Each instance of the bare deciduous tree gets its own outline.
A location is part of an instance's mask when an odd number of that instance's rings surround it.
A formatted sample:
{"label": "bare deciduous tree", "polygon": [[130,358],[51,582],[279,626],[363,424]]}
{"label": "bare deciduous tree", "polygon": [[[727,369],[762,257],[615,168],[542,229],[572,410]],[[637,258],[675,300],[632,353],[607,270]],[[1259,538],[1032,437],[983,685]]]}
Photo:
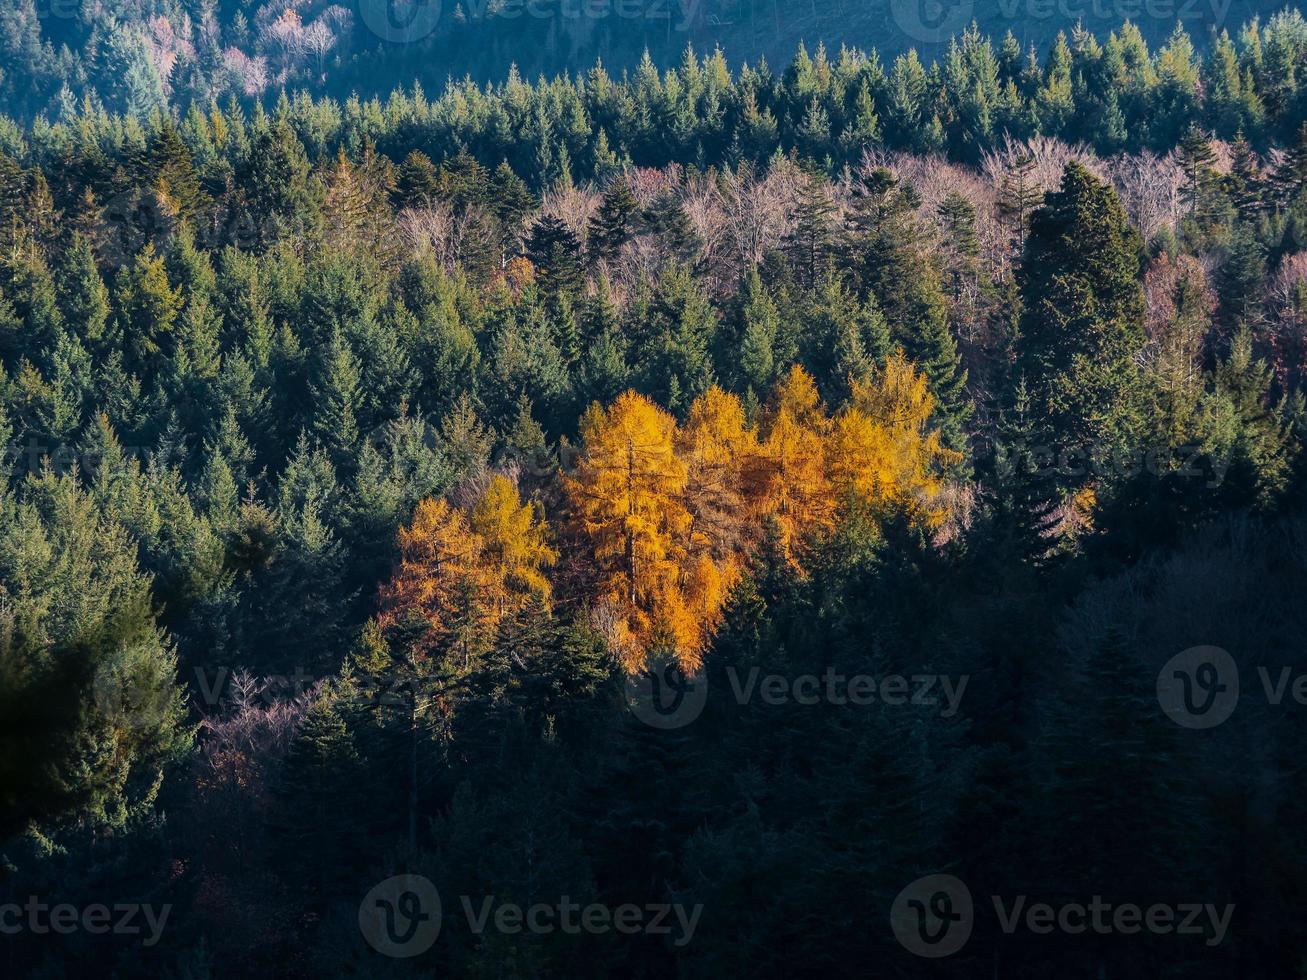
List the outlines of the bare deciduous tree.
{"label": "bare deciduous tree", "polygon": [[1137,155],[1122,154],[1112,158],[1107,165],[1108,175],[1129,215],[1145,241],[1150,241],[1159,231],[1176,229],[1184,211],[1182,192],[1186,178],[1174,152],[1162,158],[1146,150]]}

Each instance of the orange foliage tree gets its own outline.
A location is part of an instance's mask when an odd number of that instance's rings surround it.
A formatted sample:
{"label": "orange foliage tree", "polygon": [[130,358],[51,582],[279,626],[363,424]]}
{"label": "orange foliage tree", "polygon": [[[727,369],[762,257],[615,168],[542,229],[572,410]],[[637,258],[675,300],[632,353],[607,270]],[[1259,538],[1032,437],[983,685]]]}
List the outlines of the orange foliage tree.
{"label": "orange foliage tree", "polygon": [[822,406],[812,377],[800,366],[794,365],[779,383],[761,420],[762,435],[751,468],[750,490],[755,515],[775,520],[783,553],[792,558],[807,535],[833,526],[836,503],[835,493],[827,472],[827,443],[830,424]]}
{"label": "orange foliage tree", "polygon": [[714,386],[693,401],[686,421],[677,434],[676,451],[686,466],[685,505],[690,519],[685,538],[686,561],[683,569],[682,590],[697,624],[696,651],[702,648],[717,625],[730,590],[741,578],[743,553],[752,540],[756,524],[751,522],[744,481],[745,470],[758,451],[755,433],[746,426],[744,410],[738,398]]}
{"label": "orange foliage tree", "polygon": [[938,500],[942,469],[961,460],[961,455],[942,446],[939,431],[928,428],[935,404],[924,377],[899,352],[889,357],[884,368],[873,372],[869,380],[851,379],[851,400],[835,421],[828,452],[831,481],[846,506],[859,506],[876,515],[890,509],[906,514],[913,522],[936,528],[946,515]]}
{"label": "orange foliage tree", "polygon": [[[565,483],[578,531],[589,543],[594,562],[595,619],[615,655],[629,672],[642,668],[651,655],[672,654],[684,669],[696,669],[766,520],[774,521],[786,559],[798,566],[805,543],[832,531],[843,514],[858,513],[878,520],[895,511],[924,526],[936,526],[944,515],[939,495],[943,469],[958,460],[930,426],[935,404],[923,376],[898,352],[866,379],[850,378],[851,401],[831,418],[806,370],[794,365],[776,387],[754,431],[738,398],[713,386],[692,402],[683,426],[644,396],[629,390],[606,408],[594,403],[582,418],[579,461]],[[503,549],[489,548],[497,565],[511,568],[515,562]],[[493,536],[488,523],[475,519],[471,531],[482,537]],[[515,533],[527,553],[544,543]]]}
{"label": "orange foliage tree", "polygon": [[537,597],[548,600],[551,591],[544,570],[555,562],[556,554],[548,543],[547,528],[531,506],[523,503],[511,481],[496,474],[468,514],[443,499],[427,499],[418,504],[412,522],[398,532],[400,562],[392,579],[382,590],[378,624],[382,629],[398,624],[418,623],[425,627],[416,640],[417,652],[427,654],[440,648],[459,652],[466,667],[503,617],[512,614]]}
{"label": "orange foliage tree", "polygon": [[683,500],[687,469],[675,453],[676,424],[673,418],[642,395],[627,391],[606,410],[594,403],[581,420],[582,451],[575,473],[565,481],[578,520],[593,548],[600,605],[600,618],[611,649],[629,670],[637,669],[647,652],[658,647],[673,649],[686,658],[697,655],[695,629],[680,590],[680,565],[684,556],[683,539],[691,520]]}
{"label": "orange foliage tree", "polygon": [[505,476],[494,474],[484,493],[471,509],[470,522],[472,532],[482,540],[482,559],[492,571],[492,600],[498,617],[517,612],[535,599],[550,600],[551,588],[545,569],[554,566],[558,553],[550,546],[548,530],[543,520],[532,505],[521,501],[517,488]]}

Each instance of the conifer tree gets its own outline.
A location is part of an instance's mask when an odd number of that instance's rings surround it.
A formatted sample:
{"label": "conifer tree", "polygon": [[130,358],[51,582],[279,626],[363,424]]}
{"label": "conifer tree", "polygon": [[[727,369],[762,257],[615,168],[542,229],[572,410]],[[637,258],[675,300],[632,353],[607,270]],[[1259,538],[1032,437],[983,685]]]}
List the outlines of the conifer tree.
{"label": "conifer tree", "polygon": [[583,271],[581,261],[581,246],[575,235],[558,217],[546,216],[537,221],[532,228],[526,244],[526,253],[536,269],[539,283],[549,296],[560,293],[579,294],[583,281]]}
{"label": "conifer tree", "polygon": [[622,247],[635,233],[639,207],[625,178],[619,177],[611,182],[605,191],[595,215],[591,218],[587,243],[589,258],[592,263],[601,261],[611,264],[617,257]]}
{"label": "conifer tree", "polygon": [[807,174],[801,187],[794,218],[794,228],[785,244],[786,253],[794,266],[800,286],[812,287],[832,260],[837,244],[837,209],[826,188],[824,179],[814,174]]}
{"label": "conifer tree", "polygon": [[1060,188],[1032,218],[1031,235],[1021,273],[1022,301],[1020,368],[1024,371],[1043,444],[1083,465],[1092,457],[1130,445],[1138,429],[1141,391],[1134,355],[1143,341],[1143,295],[1139,279],[1141,244],[1114,192],[1074,161],[1065,170]]}

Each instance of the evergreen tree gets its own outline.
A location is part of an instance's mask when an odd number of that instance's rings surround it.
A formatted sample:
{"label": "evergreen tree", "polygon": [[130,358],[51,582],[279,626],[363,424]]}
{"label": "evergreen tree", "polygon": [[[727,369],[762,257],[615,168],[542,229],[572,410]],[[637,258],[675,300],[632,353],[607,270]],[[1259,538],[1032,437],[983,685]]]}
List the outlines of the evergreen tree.
{"label": "evergreen tree", "polygon": [[1016,159],[1009,171],[1004,174],[999,191],[998,210],[1000,215],[1008,224],[1014,252],[1019,256],[1023,253],[1029,231],[1031,218],[1041,199],[1034,175],[1035,160],[1024,153]]}
{"label": "evergreen tree", "polygon": [[561,219],[553,216],[547,216],[537,221],[532,228],[526,244],[526,253],[537,271],[539,281],[548,295],[563,293],[577,295],[583,285],[583,270],[581,260],[581,247],[577,238]]}
{"label": "evergreen tree", "polygon": [[938,405],[939,423],[947,447],[960,450],[965,444],[963,426],[971,408],[964,397],[966,378],[947,320],[947,307],[936,264],[921,251],[915,217],[917,198],[910,188],[903,188],[888,170],[878,169],[864,176],[856,187],[852,223],[860,248],[858,270],[864,290],[871,295],[893,328],[892,339],[903,346],[907,356],[924,370]]}
{"label": "evergreen tree", "polygon": [[407,155],[398,168],[395,193],[397,206],[403,208],[429,207],[437,201],[440,188],[440,183],[437,169],[428,156],[420,151],[414,150]]}
{"label": "evergreen tree", "polygon": [[823,178],[811,174],[805,176],[794,216],[794,228],[785,244],[786,253],[795,268],[800,286],[812,287],[832,260],[837,244],[836,206],[828,194]]}
{"label": "evergreen tree", "polygon": [[721,359],[724,366],[729,365],[740,380],[739,388],[758,392],[768,391],[782,366],[776,363],[774,349],[779,326],[779,313],[767,292],[756,269],[747,274],[739,295],[739,326],[737,330],[738,343]]}
{"label": "evergreen tree", "polygon": [[360,373],[353,353],[339,331],[335,331],[322,350],[316,369],[311,391],[314,405],[313,430],[323,445],[327,446],[338,466],[352,459],[359,434],[357,411],[360,400]]}
{"label": "evergreen tree", "polygon": [[601,261],[611,264],[617,257],[622,247],[634,234],[639,207],[625,179],[619,177],[612,182],[604,193],[597,211],[590,221],[587,246],[591,263]]}
{"label": "evergreen tree", "polygon": [[[1139,280],[1141,244],[1114,192],[1074,161],[1064,171],[1061,186],[1032,217],[1030,238],[1020,274],[1023,306],[1019,363],[1029,386],[1033,410],[1040,423],[1040,441],[1082,470],[1088,461],[1130,445],[1138,430],[1140,386],[1134,355],[1143,342],[1143,295]],[[1062,473],[1063,486],[1080,478]]]}

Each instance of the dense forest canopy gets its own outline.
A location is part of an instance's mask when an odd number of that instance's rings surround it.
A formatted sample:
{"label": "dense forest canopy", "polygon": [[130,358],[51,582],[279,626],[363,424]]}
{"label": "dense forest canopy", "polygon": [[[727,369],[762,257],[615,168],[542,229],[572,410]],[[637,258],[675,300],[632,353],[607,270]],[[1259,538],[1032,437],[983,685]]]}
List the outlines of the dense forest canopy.
{"label": "dense forest canopy", "polygon": [[[1196,46],[1177,28],[1152,52],[1138,28],[1059,35],[1042,55],[967,28],[934,60],[803,48],[780,74],[687,49],[677,65],[452,84],[432,98],[408,80],[383,100],[324,96],[301,43],[272,60],[264,19],[216,5],[208,49],[152,20],[96,21],[85,40],[123,58],[94,71],[76,53],[37,46],[5,63],[0,148],[0,768],[0,912],[33,902],[167,907],[154,933],[56,934],[0,921],[0,962],[20,976],[777,976],[1231,976],[1290,976],[1304,958],[1301,690],[1307,440],[1307,21],[1291,10]],[[1202,934],[1007,931],[989,899],[1211,907]],[[932,965],[890,919],[916,880],[965,881],[977,912],[966,944]],[[502,930],[462,912],[489,902],[673,909],[674,930]],[[405,874],[440,892],[445,912],[427,944],[398,956],[360,918]],[[265,60],[263,84],[213,56],[240,22]],[[1177,670],[1211,694],[1200,713],[1190,691],[1169,694]]]}
{"label": "dense forest canopy", "polygon": [[1075,24],[1103,38],[1131,23],[1127,31],[1158,47],[1178,25],[1205,46],[1210,38],[1258,16],[1272,17],[1282,6],[1245,0],[960,0],[945,4],[907,0],[813,0],[791,5],[767,0],[361,0],[343,3],[321,0],[10,0],[0,8],[0,91],[9,112],[26,116],[56,112],[89,89],[113,109],[146,111],[165,102],[273,95],[281,87],[310,88],[343,96],[355,91],[369,97],[418,82],[434,90],[451,78],[498,82],[513,63],[530,77],[588,65],[598,58],[615,70],[633,69],[647,51],[660,66],[673,62],[688,44],[704,51],[719,47],[754,65],[784,62],[799,44],[877,48],[888,61],[914,47],[926,64],[945,55],[949,40],[973,22],[996,39],[1010,33],[1020,56],[1030,48],[1047,51],[1059,33]]}

